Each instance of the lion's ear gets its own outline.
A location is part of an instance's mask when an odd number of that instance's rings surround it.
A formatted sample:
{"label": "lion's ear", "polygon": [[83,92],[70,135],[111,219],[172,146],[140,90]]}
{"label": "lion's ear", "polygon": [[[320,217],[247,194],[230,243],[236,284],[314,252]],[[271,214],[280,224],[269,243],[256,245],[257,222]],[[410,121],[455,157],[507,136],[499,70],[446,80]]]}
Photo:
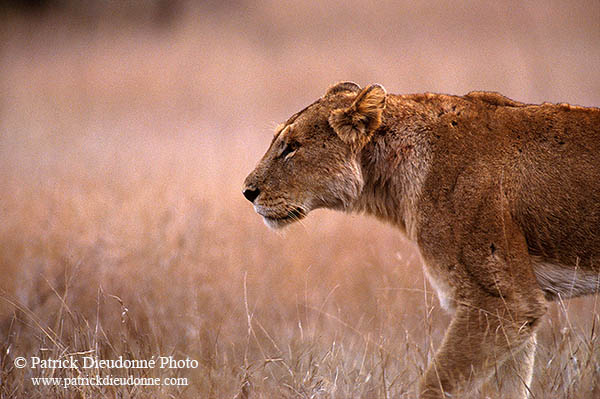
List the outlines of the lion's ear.
{"label": "lion's ear", "polygon": [[359,85],[353,82],[349,81],[345,81],[343,82],[339,82],[332,86],[327,90],[326,95],[331,95],[339,92],[346,91],[352,92],[356,93],[360,91],[361,89]]}
{"label": "lion's ear", "polygon": [[385,106],[386,90],[380,85],[372,85],[360,91],[354,102],[347,108],[333,110],[329,117],[329,124],[343,141],[358,148],[362,148],[370,139],[374,131],[378,128],[381,123],[381,116]]}

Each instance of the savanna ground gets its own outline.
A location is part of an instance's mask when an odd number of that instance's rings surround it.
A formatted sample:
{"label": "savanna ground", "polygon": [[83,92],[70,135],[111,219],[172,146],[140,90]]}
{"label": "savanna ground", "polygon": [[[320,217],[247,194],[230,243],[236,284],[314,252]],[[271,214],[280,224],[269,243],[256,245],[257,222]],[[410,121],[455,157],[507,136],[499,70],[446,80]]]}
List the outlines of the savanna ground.
{"label": "savanna ground", "polygon": [[[0,398],[172,398],[413,398],[416,382],[439,344],[449,320],[423,276],[415,249],[391,228],[364,217],[316,211],[306,221],[281,233],[269,232],[240,194],[242,181],[269,144],[271,127],[323,93],[329,83],[350,78],[362,84],[381,82],[392,92],[439,91],[462,94],[475,89],[497,90],[522,102],[565,101],[585,105],[600,105],[600,6],[596,3],[497,5],[469,2],[465,6],[437,3],[420,6],[386,3],[355,16],[356,4],[208,3],[194,10],[185,0],[172,16],[157,20],[151,10],[115,6],[95,16],[78,9],[27,17],[9,12],[0,25]],[[597,296],[554,304],[540,331],[532,394],[536,398],[600,398],[600,307]],[[19,369],[13,366],[17,356],[65,359],[71,355],[113,359],[149,359],[156,355],[198,360],[198,368],[166,369]],[[188,386],[169,387],[113,386],[68,388],[32,385],[31,377],[73,377],[93,375],[188,378]]]}

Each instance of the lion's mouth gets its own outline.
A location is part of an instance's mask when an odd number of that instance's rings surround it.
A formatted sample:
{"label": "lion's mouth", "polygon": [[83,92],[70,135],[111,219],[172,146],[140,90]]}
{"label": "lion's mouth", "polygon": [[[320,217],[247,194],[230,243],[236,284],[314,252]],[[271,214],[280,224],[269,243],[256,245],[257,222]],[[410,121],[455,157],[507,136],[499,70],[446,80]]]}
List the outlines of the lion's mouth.
{"label": "lion's mouth", "polygon": [[296,208],[289,210],[286,214],[282,215],[268,214],[262,212],[258,212],[263,218],[265,222],[269,227],[274,228],[279,228],[292,223],[300,220],[306,216],[306,212],[301,208],[296,206]]}

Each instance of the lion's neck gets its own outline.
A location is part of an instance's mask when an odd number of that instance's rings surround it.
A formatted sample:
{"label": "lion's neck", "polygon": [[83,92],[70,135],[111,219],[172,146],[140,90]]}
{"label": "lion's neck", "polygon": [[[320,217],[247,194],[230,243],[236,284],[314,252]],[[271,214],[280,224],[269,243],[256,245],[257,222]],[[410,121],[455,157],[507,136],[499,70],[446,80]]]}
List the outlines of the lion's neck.
{"label": "lion's neck", "polygon": [[[385,118],[385,113],[382,125],[378,130],[369,144],[363,149],[360,160],[364,184],[358,203],[357,210],[365,212],[387,222],[391,223],[404,231],[409,238],[414,239],[418,225],[418,215],[416,211],[416,207],[430,163],[430,150],[423,132],[428,130],[423,128],[426,123],[419,114],[410,109],[402,108],[404,116],[399,124],[396,110],[396,117]],[[402,107],[396,104],[391,106]]]}

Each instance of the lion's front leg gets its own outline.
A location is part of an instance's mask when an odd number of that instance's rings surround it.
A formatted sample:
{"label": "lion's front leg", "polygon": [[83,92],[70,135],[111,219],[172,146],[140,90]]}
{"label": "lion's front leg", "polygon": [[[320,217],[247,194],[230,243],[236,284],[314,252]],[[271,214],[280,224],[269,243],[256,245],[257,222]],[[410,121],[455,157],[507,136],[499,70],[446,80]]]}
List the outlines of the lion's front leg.
{"label": "lion's front leg", "polygon": [[493,376],[485,382],[482,391],[487,397],[494,398],[506,397],[507,398],[526,398],[529,396],[535,358],[536,342],[536,335],[534,331],[533,336],[523,344],[521,349],[511,352],[506,361],[498,367]]}
{"label": "lion's front leg", "polygon": [[500,378],[504,379],[499,387],[504,397],[517,398],[526,398],[531,375],[531,369],[535,347],[535,327],[539,318],[546,312],[543,304],[532,304],[528,312],[519,312],[500,298],[489,298],[486,302],[479,306],[464,304],[459,305],[440,349],[422,379],[419,387],[420,397],[429,399],[451,397],[470,392],[476,389],[496,372]]}
{"label": "lion's front leg", "polygon": [[[420,381],[419,391],[421,398],[461,397],[489,381],[501,397],[523,399],[527,397],[535,348],[535,331],[547,309],[548,304],[533,272],[527,242],[519,225],[513,220],[507,200],[497,186],[481,194],[481,203],[461,210],[460,219],[452,224],[445,223],[443,218],[429,218],[419,236],[419,246],[425,262],[432,271],[431,275],[444,277],[450,287],[456,309],[453,318],[439,350]],[[490,379],[496,372],[498,378],[495,386]],[[457,209],[455,205],[441,209]]]}

